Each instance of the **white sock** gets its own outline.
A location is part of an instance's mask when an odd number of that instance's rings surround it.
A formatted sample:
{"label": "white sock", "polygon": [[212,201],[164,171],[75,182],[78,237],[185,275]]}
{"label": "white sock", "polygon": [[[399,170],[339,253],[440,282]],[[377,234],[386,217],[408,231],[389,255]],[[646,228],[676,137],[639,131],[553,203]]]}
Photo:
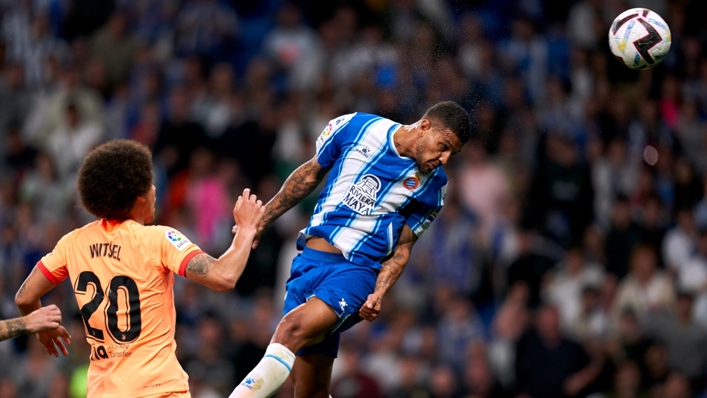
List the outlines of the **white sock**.
{"label": "white sock", "polygon": [[274,394],[282,385],[286,380],[290,373],[295,360],[295,354],[283,345],[274,342],[267,347],[265,355],[258,364],[233,391],[229,398],[267,398]]}

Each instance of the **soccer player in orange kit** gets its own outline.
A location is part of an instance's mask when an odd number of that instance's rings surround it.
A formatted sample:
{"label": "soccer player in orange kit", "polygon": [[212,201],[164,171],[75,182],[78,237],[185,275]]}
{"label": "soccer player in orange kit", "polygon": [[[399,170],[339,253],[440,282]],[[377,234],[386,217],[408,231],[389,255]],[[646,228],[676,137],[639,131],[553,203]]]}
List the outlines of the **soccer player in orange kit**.
{"label": "soccer player in orange kit", "polygon": [[[88,375],[88,397],[189,397],[187,375],[177,361],[175,336],[174,273],[218,291],[225,291],[233,289],[246,264],[264,208],[259,200],[246,189],[236,203],[233,214],[238,229],[230,248],[217,260],[202,251],[177,230],[164,226],[144,226],[155,218],[155,188],[153,184],[151,153],[147,147],[132,141],[116,140],[99,146],[86,156],[79,171],[78,188],[82,203],[98,220],[71,232],[60,239],[53,251],[42,258],[17,292],[16,303],[22,314],[28,314],[41,307],[40,297],[68,277],[71,282],[85,327],[87,340],[92,347]],[[49,354],[58,356],[57,348],[66,356],[70,336],[64,327],[38,333],[38,337]]]}

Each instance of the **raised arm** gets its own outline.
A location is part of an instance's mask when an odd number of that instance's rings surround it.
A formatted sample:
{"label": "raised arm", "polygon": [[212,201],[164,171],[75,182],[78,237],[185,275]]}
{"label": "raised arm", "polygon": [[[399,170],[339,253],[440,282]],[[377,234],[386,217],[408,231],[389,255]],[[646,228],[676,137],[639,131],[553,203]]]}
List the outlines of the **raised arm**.
{"label": "raised arm", "polygon": [[257,232],[257,235],[253,244],[253,249],[257,246],[260,235],[265,227],[274,221],[309,195],[319,184],[328,172],[328,169],[322,168],[316,157],[314,157],[293,171],[284,183],[279,192],[266,204],[264,214]]}
{"label": "raised arm", "polygon": [[246,189],[238,200],[233,211],[234,219],[238,228],[231,245],[227,251],[217,259],[205,253],[198,254],[189,261],[186,267],[186,277],[210,288],[217,291],[228,291],[234,288],[244,269],[248,260],[252,244],[263,215],[265,208],[255,195],[250,195],[250,190]]}
{"label": "raised arm", "polygon": [[362,318],[369,321],[376,319],[380,311],[382,298],[385,294],[395,283],[399,278],[409,260],[412,249],[417,237],[408,225],[404,225],[396,247],[390,257],[381,264],[381,270],[377,277],[375,288],[373,293],[368,296],[367,300],[359,312]]}

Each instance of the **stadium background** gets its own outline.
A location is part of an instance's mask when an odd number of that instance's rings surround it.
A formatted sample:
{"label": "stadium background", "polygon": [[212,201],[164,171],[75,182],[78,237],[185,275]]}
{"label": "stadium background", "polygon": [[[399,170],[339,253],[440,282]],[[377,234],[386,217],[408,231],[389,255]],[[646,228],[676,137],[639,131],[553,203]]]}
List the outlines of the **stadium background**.
{"label": "stadium background", "polygon": [[[373,112],[409,124],[437,100],[456,100],[469,110],[473,120],[473,141],[447,167],[451,182],[446,207],[416,246],[414,258],[385,302],[380,319],[346,332],[334,373],[333,397],[519,397],[548,398],[564,396],[681,398],[706,395],[707,323],[707,53],[707,3],[699,0],[361,0],[357,1],[291,0],[1,0],[0,5],[0,314],[5,318],[17,315],[12,296],[35,263],[63,234],[91,219],[76,203],[75,170],[91,147],[114,138],[133,138],[153,148],[160,222],[175,227],[216,256],[230,243],[231,207],[241,189],[252,186],[261,199],[270,199],[292,169],[313,155],[313,141],[331,117],[354,111]],[[178,357],[189,374],[194,398],[224,397],[261,357],[280,315],[284,284],[297,230],[306,224],[312,198],[269,228],[233,293],[213,293],[180,277],[176,284]],[[73,339],[68,359],[48,357],[33,337],[0,343],[0,398],[81,397],[89,351],[70,285],[64,282],[43,301],[60,305]],[[673,45],[668,58],[654,71],[632,72],[612,59],[605,41],[610,21],[622,11],[635,6],[647,6],[662,15],[671,26]],[[278,397],[293,396],[287,384]]]}

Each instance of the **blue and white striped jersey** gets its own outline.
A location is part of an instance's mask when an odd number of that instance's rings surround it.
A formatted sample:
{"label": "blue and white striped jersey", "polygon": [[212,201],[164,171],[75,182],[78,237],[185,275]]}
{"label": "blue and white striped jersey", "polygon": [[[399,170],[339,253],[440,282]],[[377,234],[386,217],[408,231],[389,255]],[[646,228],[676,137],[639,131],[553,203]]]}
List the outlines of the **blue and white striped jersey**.
{"label": "blue and white striped jersey", "polygon": [[349,261],[357,264],[380,268],[380,261],[393,251],[405,223],[419,237],[437,215],[443,204],[448,180],[442,166],[427,175],[420,173],[414,159],[401,157],[394,146],[393,137],[400,124],[375,115],[355,113],[332,119],[317,140],[316,144],[318,161],[322,167],[331,169],[308,226],[300,234],[297,247],[302,248],[308,238],[314,236],[321,237],[340,250]]}

